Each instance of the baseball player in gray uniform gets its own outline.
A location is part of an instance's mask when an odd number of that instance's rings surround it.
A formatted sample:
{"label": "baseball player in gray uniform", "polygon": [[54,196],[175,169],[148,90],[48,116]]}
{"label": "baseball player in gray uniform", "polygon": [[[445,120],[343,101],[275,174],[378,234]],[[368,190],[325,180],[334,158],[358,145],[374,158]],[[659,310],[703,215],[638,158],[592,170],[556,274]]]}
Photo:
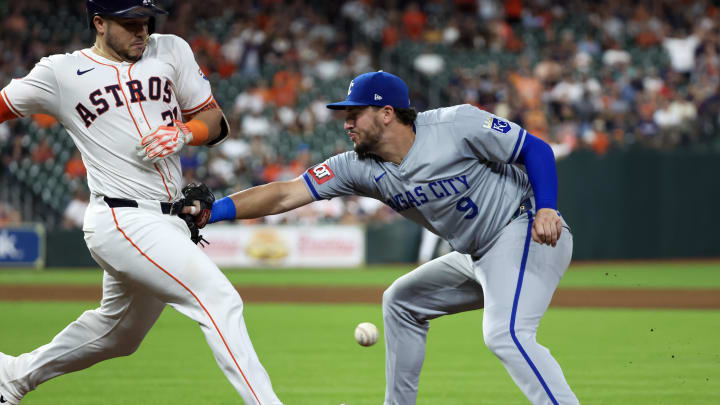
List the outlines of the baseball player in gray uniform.
{"label": "baseball player in gray uniform", "polygon": [[461,105],[418,113],[410,107],[407,85],[396,76],[380,71],[360,75],[351,82],[346,100],[327,107],[344,110],[345,128],[354,144],[354,151],[339,154],[312,168],[295,180],[258,186],[215,201],[209,222],[232,218],[250,218],[283,212],[317,200],[349,195],[361,195],[381,200],[401,214],[448,240],[455,251],[425,264],[395,281],[383,294],[386,353],[386,405],[415,405],[430,320],[444,315],[483,308],[483,335],[486,345],[500,359],[515,382],[533,404],[577,404],[578,400],[569,387],[559,365],[547,349],[536,342],[536,331],[554,292],[571,259],[573,240],[569,229],[557,211],[557,178],[553,154],[549,146],[514,123],[469,105]]}
{"label": "baseball player in gray uniform", "polygon": [[92,196],[84,221],[85,240],[92,256],[104,270],[102,303],[99,308],[84,313],[46,345],[15,357],[0,353],[0,405],[17,405],[26,394],[53,377],[83,369],[103,360],[134,353],[167,304],[199,324],[219,366],[247,404],[280,404],[268,377],[253,348],[243,319],[243,302],[235,289],[215,264],[191,241],[187,223],[172,212],[182,198],[182,176],[178,152],[185,144],[215,146],[228,135],[228,128],[222,112],[213,98],[209,82],[202,73],[187,42],[177,36],[152,34],[155,16],[166,13],[150,0],[87,0],[88,19],[97,36],[93,47],[67,54],[44,57],[26,77],[14,80],[0,92],[0,122],[37,113],[52,114],[64,126],[81,153],[88,175],[88,183]]}

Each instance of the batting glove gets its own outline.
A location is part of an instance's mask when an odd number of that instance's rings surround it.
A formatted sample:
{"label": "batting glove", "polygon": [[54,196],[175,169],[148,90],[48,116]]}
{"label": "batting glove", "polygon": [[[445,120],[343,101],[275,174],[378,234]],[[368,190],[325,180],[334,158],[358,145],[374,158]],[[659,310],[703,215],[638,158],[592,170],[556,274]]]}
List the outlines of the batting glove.
{"label": "batting glove", "polygon": [[136,147],[138,156],[143,157],[143,161],[150,161],[155,164],[159,160],[177,153],[181,150],[184,145],[190,143],[193,139],[193,134],[184,123],[177,120],[173,121],[175,126],[159,126],[156,130],[142,138],[141,144]]}

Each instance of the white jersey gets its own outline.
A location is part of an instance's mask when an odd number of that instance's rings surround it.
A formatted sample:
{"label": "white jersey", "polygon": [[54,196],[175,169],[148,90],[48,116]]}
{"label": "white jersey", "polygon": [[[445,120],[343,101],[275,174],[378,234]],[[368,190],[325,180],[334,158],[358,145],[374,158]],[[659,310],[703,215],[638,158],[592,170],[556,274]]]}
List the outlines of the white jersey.
{"label": "white jersey", "polygon": [[201,71],[187,42],[174,35],[152,34],[149,39],[142,57],[138,62],[114,62],[96,54],[89,48],[62,55],[54,55],[42,59],[25,78],[13,80],[2,92],[2,97],[13,112],[20,117],[36,113],[44,113],[54,116],[67,129],[81,153],[87,172],[89,189],[93,194],[118,198],[170,201],[181,197],[182,177],[179,157],[175,154],[155,164],[144,161],[136,155],[136,147],[143,136],[161,125],[172,125],[172,120],[197,112],[213,100],[209,82]]}

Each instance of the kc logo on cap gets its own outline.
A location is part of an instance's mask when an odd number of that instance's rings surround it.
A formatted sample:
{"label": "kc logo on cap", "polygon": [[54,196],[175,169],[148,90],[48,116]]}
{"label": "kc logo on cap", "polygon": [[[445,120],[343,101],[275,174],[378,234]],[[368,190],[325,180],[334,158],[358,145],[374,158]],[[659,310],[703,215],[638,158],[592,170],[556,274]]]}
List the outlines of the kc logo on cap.
{"label": "kc logo on cap", "polygon": [[351,106],[384,106],[388,105],[397,108],[410,108],[410,104],[408,87],[402,79],[392,74],[381,71],[362,74],[354,78],[350,83],[346,100],[326,105],[330,109],[341,110]]}

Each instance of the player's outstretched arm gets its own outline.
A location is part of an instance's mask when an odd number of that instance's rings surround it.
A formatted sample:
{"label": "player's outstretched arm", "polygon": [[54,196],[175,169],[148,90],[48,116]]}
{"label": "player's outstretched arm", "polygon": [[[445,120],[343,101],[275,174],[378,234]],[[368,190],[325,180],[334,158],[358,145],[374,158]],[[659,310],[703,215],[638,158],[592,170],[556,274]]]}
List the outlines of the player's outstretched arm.
{"label": "player's outstretched arm", "polygon": [[[257,218],[282,213],[305,205],[314,201],[301,176],[293,180],[274,182],[250,188],[230,195],[214,202],[208,224],[225,220]],[[188,213],[193,213],[192,207],[186,207],[183,212]],[[206,224],[198,224],[200,228]]]}

